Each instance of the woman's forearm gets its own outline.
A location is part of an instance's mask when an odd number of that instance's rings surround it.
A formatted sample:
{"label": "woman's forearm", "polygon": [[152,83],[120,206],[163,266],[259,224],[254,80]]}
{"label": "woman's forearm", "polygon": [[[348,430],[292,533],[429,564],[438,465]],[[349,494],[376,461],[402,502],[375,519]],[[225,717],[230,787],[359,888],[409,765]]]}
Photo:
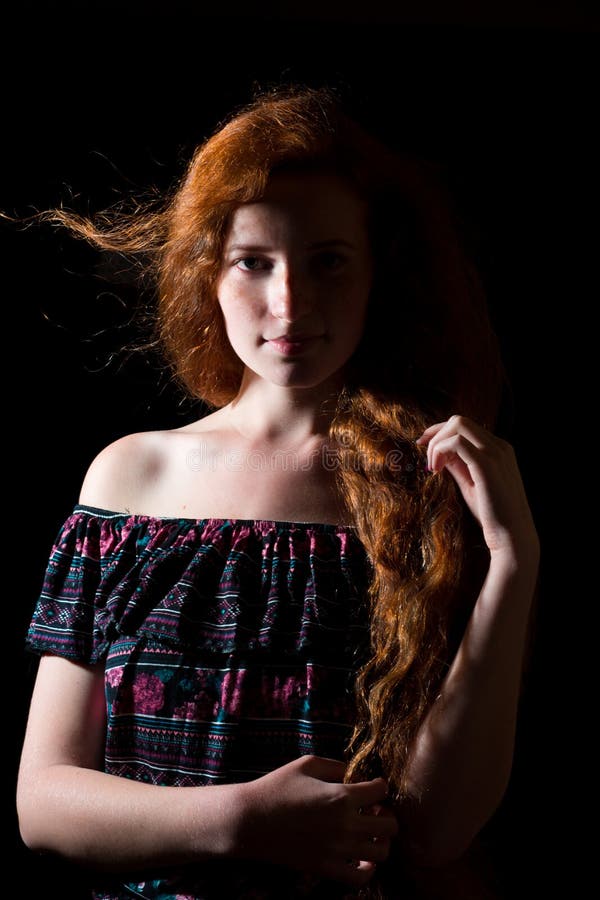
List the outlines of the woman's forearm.
{"label": "woman's forearm", "polygon": [[54,765],[41,770],[25,779],[19,790],[18,804],[22,836],[27,845],[34,850],[58,853],[79,863],[111,871],[120,871],[154,866],[183,864],[234,853],[240,814],[239,785],[232,784],[202,787],[165,787],[150,785],[88,769],[67,765]]}
{"label": "woman's forearm", "polygon": [[461,855],[501,801],[511,772],[524,655],[530,614],[537,573],[539,550],[534,547],[529,558],[521,564],[505,556],[492,557],[488,573],[458,651],[437,698],[419,732],[408,765],[409,799],[399,807],[398,813],[408,852],[418,863],[439,864]]}
{"label": "woman's forearm", "polygon": [[156,872],[160,868],[220,859],[226,867],[241,861],[288,867],[360,888],[372,877],[376,863],[386,859],[398,829],[394,814],[381,808],[380,814],[359,816],[358,810],[379,806],[385,799],[388,787],[382,778],[344,785],[345,762],[305,754],[247,783],[198,787],[160,787],[67,764],[39,768],[32,780],[26,770],[20,783],[19,808],[23,837],[33,850],[53,852],[94,869],[127,874]]}

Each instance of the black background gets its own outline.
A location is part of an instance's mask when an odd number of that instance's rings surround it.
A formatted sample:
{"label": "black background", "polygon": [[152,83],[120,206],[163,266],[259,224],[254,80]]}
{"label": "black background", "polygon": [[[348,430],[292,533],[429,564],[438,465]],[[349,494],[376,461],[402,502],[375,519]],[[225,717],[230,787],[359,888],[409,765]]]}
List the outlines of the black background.
{"label": "black background", "polygon": [[[4,15],[1,210],[18,217],[62,203],[83,212],[100,210],[128,193],[167,187],[180,175],[193,148],[235,106],[250,99],[254,87],[295,80],[340,86],[364,122],[392,143],[441,164],[462,213],[473,253],[482,273],[512,384],[511,414],[503,427],[515,446],[542,541],[543,554],[535,640],[522,700],[513,778],[503,804],[485,830],[507,897],[543,896],[549,890],[573,897],[581,865],[572,834],[574,788],[577,670],[581,593],[573,588],[572,569],[579,542],[571,499],[585,460],[573,450],[581,423],[571,404],[582,319],[593,289],[584,274],[587,242],[596,214],[590,195],[598,157],[592,141],[597,93],[598,30],[590,8],[578,3],[430,4],[308,4],[283,11],[263,2],[259,12],[229,3],[226,13],[206,12],[197,2],[92,4],[24,4]],[[106,268],[95,252],[44,226],[23,230],[3,222],[0,234],[3,254],[5,381],[5,477],[7,606],[15,612],[10,639],[16,677],[8,676],[17,700],[12,759],[16,769],[35,664],[21,649],[55,531],[74,505],[87,465],[104,445],[128,432],[181,425],[196,414],[154,364],[118,350],[137,333],[129,325],[136,290],[126,279],[105,281]],[[59,864],[37,859],[23,847],[14,829],[20,896],[81,897],[77,879]]]}

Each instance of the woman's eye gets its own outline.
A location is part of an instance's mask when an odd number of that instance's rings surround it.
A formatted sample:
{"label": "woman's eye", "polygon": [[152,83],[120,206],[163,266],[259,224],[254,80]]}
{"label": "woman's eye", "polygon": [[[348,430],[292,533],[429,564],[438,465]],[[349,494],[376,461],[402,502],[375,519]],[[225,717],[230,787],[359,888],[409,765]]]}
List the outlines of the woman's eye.
{"label": "woman's eye", "polygon": [[243,271],[259,271],[265,268],[267,264],[262,259],[255,257],[246,257],[241,259],[236,260],[235,265]]}
{"label": "woman's eye", "polygon": [[326,272],[336,272],[345,265],[346,259],[342,254],[331,251],[330,251],[319,254],[316,258],[316,265],[322,270]]}

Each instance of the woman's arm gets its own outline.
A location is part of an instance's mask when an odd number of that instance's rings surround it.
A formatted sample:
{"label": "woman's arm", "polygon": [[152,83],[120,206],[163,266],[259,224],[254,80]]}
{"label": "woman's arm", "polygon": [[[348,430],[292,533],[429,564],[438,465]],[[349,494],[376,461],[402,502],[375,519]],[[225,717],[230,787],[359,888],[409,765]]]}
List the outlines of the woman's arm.
{"label": "woman's arm", "polygon": [[438,696],[419,731],[408,764],[409,798],[397,811],[408,852],[417,863],[438,865],[461,855],[498,806],[507,787],[512,765],[524,654],[540,556],[539,543],[511,447],[464,417],[454,417],[427,430],[420,442],[428,446],[428,465],[434,472],[446,467],[455,479],[473,515],[477,518],[490,552],[489,569],[461,643]]}
{"label": "woman's arm", "polygon": [[360,887],[374,874],[375,864],[387,858],[397,825],[394,815],[380,806],[388,790],[382,778],[350,785],[343,784],[345,763],[311,756],[303,756],[249,783],[194,787],[153,786],[101,772],[105,733],[104,688],[102,667],[91,668],[58,657],[46,656],[41,661],[31,706],[18,783],[18,807],[22,837],[31,849],[58,853],[74,861],[109,871],[142,870],[158,866],[197,863],[210,858],[239,858],[281,864]]}
{"label": "woman's arm", "polygon": [[41,660],[32,700],[18,781],[17,799],[21,832],[25,842],[31,849],[57,852],[73,860],[116,871],[153,865],[186,863],[207,856],[227,854],[233,851],[240,806],[237,785],[221,785],[207,789],[152,786],[101,772],[105,727],[103,671],[99,668],[92,669],[58,657],[45,656]]}

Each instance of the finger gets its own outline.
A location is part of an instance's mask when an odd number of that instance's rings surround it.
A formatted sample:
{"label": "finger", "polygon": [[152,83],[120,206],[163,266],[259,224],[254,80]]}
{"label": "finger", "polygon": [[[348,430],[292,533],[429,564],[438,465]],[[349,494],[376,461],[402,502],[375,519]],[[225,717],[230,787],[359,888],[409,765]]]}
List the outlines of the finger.
{"label": "finger", "polygon": [[369,859],[379,860],[381,858],[378,854],[374,856],[369,855],[373,847],[386,849],[384,856],[386,856],[392,841],[396,838],[398,833],[397,829],[387,829],[387,831],[373,828],[371,832],[364,832],[358,833],[353,837],[347,837],[350,842],[350,851],[352,856],[359,856]]}
{"label": "finger", "polygon": [[384,778],[379,777],[370,781],[353,783],[348,784],[349,794],[357,809],[362,808],[363,811],[372,805],[382,803],[388,795],[388,785]]}
{"label": "finger", "polygon": [[429,467],[432,472],[438,472],[448,463],[457,458],[465,464],[473,481],[473,476],[482,472],[482,464],[481,447],[477,447],[466,437],[456,433],[450,437],[437,441],[435,446],[428,448],[429,462]]}
{"label": "finger", "polygon": [[454,435],[462,435],[468,439],[475,446],[481,449],[494,437],[491,434],[471,420],[460,416],[452,416],[430,439],[427,446],[427,452],[428,460],[431,464],[431,455],[435,447],[443,440]]}
{"label": "finger", "polygon": [[388,818],[396,821],[396,814],[393,808],[388,805],[377,803],[367,807],[360,807],[357,811],[361,816],[370,821],[373,818],[383,819]]}
{"label": "finger", "polygon": [[361,816],[356,825],[357,834],[370,839],[374,837],[380,840],[389,840],[397,836],[399,832],[398,822],[395,813],[388,809],[382,809],[381,813],[370,815]]}
{"label": "finger", "polygon": [[420,436],[415,442],[418,446],[426,443],[445,425],[445,421],[441,422],[435,423],[426,428]]}
{"label": "finger", "polygon": [[376,872],[376,864],[369,860],[355,859],[350,858],[339,861],[328,861],[321,868],[322,873],[325,877],[353,886],[362,886],[368,883]]}
{"label": "finger", "polygon": [[358,858],[377,863],[385,861],[389,856],[392,840],[390,837],[366,833],[368,834],[356,835],[352,838],[348,838],[344,845],[344,855],[353,858]]}
{"label": "finger", "polygon": [[364,807],[359,809],[360,814],[367,816],[384,816],[396,818],[396,814],[390,806],[381,804],[374,804],[368,807]]}
{"label": "finger", "polygon": [[436,438],[455,433],[461,433],[470,437],[474,443],[478,444],[494,437],[487,429],[467,416],[453,415],[450,418],[443,422],[436,423],[425,430],[421,436],[415,443],[420,444],[429,444]]}
{"label": "finger", "polygon": [[346,764],[342,761],[311,755],[307,755],[301,758],[301,765],[303,770],[306,774],[323,781],[330,782],[342,782],[346,771]]}
{"label": "finger", "polygon": [[386,809],[382,804],[377,803],[369,806],[363,806],[359,807],[357,811],[359,815],[370,816],[375,816],[379,814],[379,811]]}

